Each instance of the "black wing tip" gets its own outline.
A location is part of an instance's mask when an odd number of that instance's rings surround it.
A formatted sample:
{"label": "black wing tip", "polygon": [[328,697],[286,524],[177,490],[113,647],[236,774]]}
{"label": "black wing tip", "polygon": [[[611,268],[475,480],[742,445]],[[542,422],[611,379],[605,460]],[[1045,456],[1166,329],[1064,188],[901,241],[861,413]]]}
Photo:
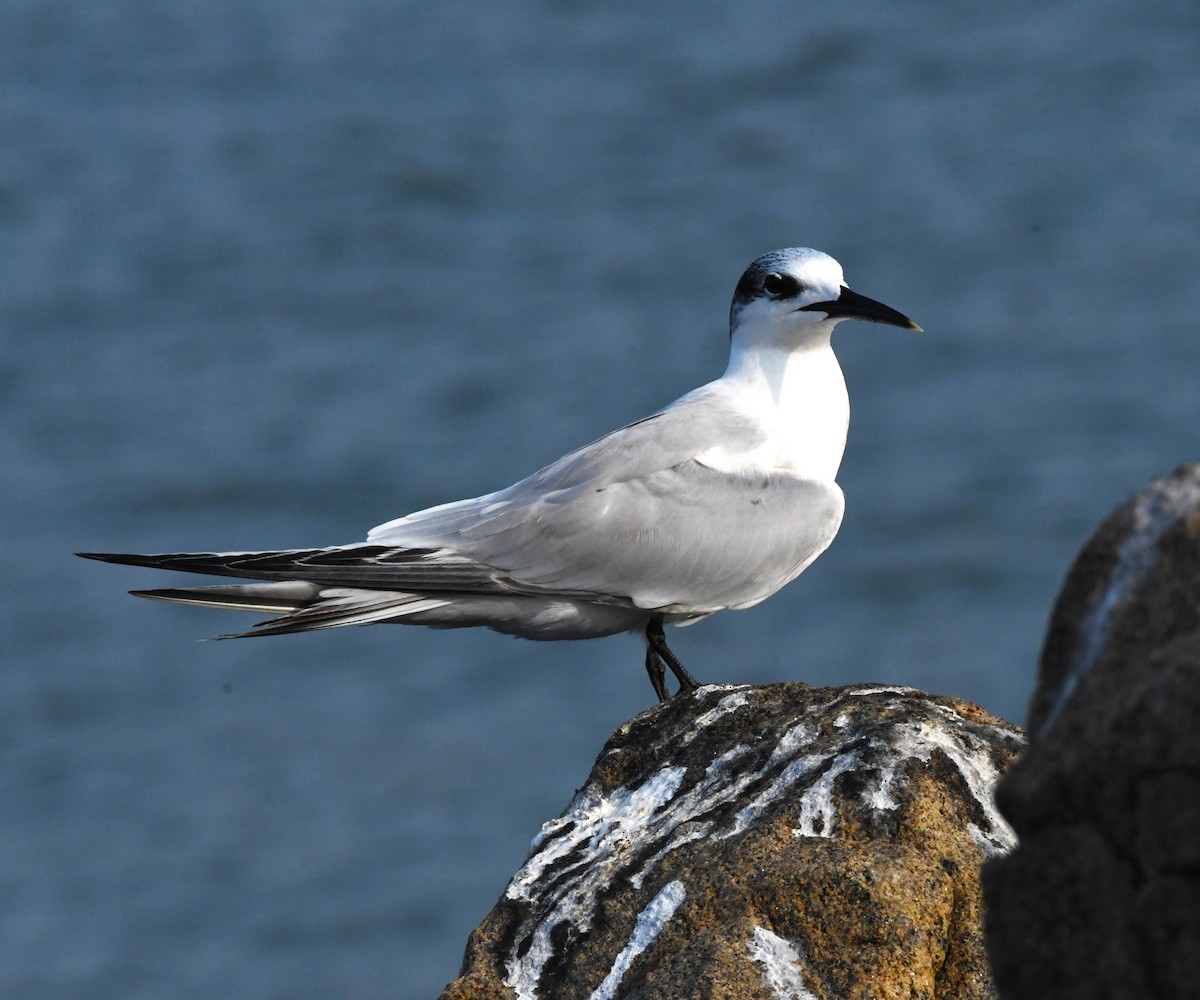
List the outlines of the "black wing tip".
{"label": "black wing tip", "polygon": [[131,559],[144,559],[146,556],[140,556],[135,552],[75,552],[80,559],[94,559],[99,563],[130,563]]}
{"label": "black wing tip", "polygon": [[132,553],[81,552],[74,552],[76,556],[86,559],[112,564],[138,566],[150,568],[158,568],[166,557],[159,555]]}
{"label": "black wing tip", "polygon": [[261,637],[264,633],[251,630],[242,632],[218,634],[209,638],[213,641],[220,641],[236,639]]}
{"label": "black wing tip", "polygon": [[160,600],[169,600],[177,598],[186,593],[185,590],[173,588],[159,588],[155,589],[140,589],[127,591],[132,596]]}
{"label": "black wing tip", "polygon": [[213,637],[218,640],[257,638],[300,633],[309,630],[303,626],[298,626],[293,623],[285,624],[288,616],[282,616],[257,622],[248,630],[240,632],[221,634]]}

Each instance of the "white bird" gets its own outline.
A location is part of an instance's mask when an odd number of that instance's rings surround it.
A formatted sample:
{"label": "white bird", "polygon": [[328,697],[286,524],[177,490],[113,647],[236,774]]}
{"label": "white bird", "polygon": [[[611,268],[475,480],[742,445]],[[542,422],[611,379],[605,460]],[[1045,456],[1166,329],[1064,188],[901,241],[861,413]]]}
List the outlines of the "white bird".
{"label": "white bird", "polygon": [[249,552],[156,554],[79,553],[107,562],[267,581],[242,585],[133,591],[139,597],[277,615],[236,637],[274,635],[338,626],[387,622],[445,628],[479,626],[530,639],[587,639],[635,630],[647,638],[646,668],[659,701],[667,699],[664,662],[685,692],[698,685],[665,643],[663,623],[688,624],[721,610],[751,608],[794,579],[830,545],[842,521],[845,497],[835,481],[846,443],[850,407],[843,375],[831,347],[831,333],[841,320],[858,319],[920,330],[906,315],[846,288],[841,267],[832,257],[806,247],[771,251],[752,263],[736,285],[730,312],[730,359],[725,374],[646,418],[616,430],[501,491],[421,510],[373,528],[364,542],[321,548]]}

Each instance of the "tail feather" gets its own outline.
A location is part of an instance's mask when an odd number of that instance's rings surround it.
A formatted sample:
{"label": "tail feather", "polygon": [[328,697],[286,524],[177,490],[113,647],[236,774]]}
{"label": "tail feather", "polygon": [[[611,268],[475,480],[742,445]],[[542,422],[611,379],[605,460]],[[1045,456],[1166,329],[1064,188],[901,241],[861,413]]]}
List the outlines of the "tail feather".
{"label": "tail feather", "polygon": [[135,596],[175,603],[223,609],[279,614],[291,613],[309,606],[319,598],[321,590],[314,584],[298,581],[286,581],[277,583],[217,586],[189,588],[163,588],[129,591]]}
{"label": "tail feather", "polygon": [[220,638],[240,638],[281,635],[352,625],[364,625],[382,621],[397,620],[450,605],[450,600],[409,594],[360,592],[357,596],[331,597],[285,615],[256,624],[248,631],[221,636]]}
{"label": "tail feather", "polygon": [[168,588],[130,591],[136,596],[180,604],[274,614],[280,616],[256,624],[248,631],[219,637],[236,638],[287,634],[348,625],[367,624],[384,620],[402,618],[444,607],[451,602],[444,598],[404,593],[320,587],[314,584],[298,581],[286,581],[276,583],[184,588]]}

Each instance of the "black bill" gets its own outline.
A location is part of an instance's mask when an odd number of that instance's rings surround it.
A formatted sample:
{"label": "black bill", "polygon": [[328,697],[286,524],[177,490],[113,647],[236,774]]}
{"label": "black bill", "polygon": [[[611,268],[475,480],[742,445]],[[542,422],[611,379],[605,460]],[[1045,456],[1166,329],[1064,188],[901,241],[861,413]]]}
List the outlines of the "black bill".
{"label": "black bill", "polygon": [[892,325],[920,332],[922,328],[900,312],[884,304],[852,291],[843,285],[837,300],[816,303],[800,308],[804,311],[817,311],[826,312],[830,318],[848,318]]}

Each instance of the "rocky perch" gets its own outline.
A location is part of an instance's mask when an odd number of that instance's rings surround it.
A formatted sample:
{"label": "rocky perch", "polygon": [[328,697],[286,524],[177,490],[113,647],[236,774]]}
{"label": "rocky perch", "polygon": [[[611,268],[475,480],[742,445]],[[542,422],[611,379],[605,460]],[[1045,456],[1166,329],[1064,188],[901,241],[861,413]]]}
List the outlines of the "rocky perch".
{"label": "rocky perch", "polygon": [[[443,1000],[593,1000],[691,998],[822,1000],[857,997],[1133,1000],[1200,997],[1200,466],[1184,466],[1140,492],[1104,522],[1076,559],[1052,615],[1029,719],[1030,750],[995,787],[1024,746],[1020,730],[966,703],[895,687],[706,687],[642,714],[614,734],[564,815],[547,824],[498,904],[470,938],[461,975],[445,989]],[[984,951],[981,869],[987,913]]]}
{"label": "rocky perch", "polygon": [[564,814],[545,825],[496,907],[470,936],[461,975],[444,990],[443,999],[597,1000],[717,997],[816,1000],[838,997],[994,997],[983,944],[979,873],[983,861],[1013,849],[1014,834],[993,805],[992,786],[1024,746],[1019,730],[968,703],[906,689],[868,685],[821,690],[790,682],[769,686],[708,686],[643,713],[615,733]]}
{"label": "rocky perch", "polygon": [[1189,465],[1155,482],[1122,506],[1100,526],[1071,569],[1051,618],[1029,721],[1030,749],[999,788],[998,801],[1020,836],[1020,849],[990,864],[985,873],[988,943],[1001,995],[1012,1000],[1200,997],[1200,466]]}

